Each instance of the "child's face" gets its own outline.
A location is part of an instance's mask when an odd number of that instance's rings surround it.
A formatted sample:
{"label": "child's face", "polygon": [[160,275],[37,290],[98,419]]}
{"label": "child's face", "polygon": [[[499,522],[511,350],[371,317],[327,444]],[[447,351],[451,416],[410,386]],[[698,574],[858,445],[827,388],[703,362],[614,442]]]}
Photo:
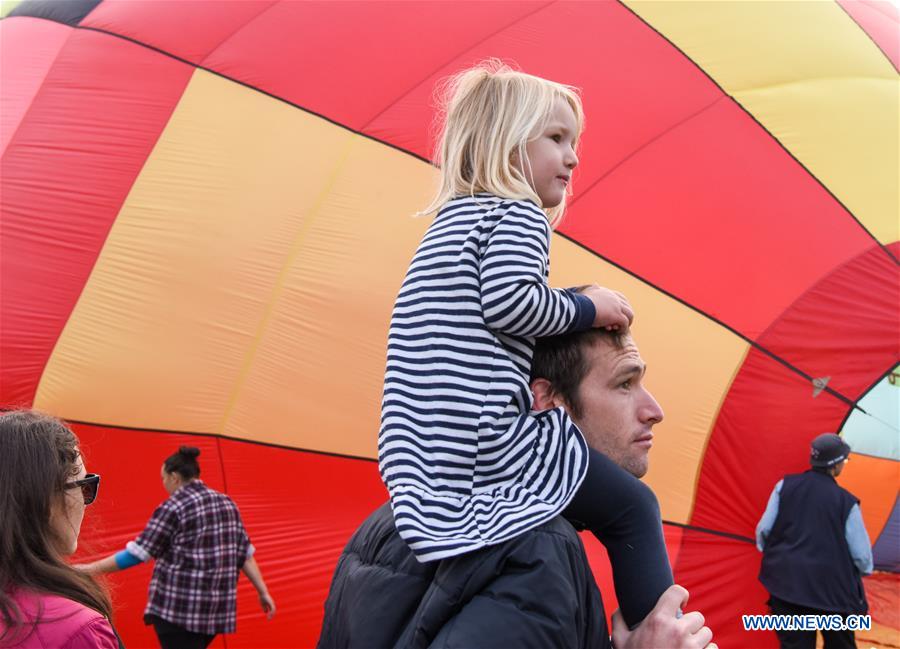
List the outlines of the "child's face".
{"label": "child's face", "polygon": [[562,98],[557,98],[546,127],[537,137],[526,144],[526,154],[529,162],[523,167],[514,159],[513,164],[521,170],[541,200],[543,208],[554,208],[562,202],[568,185],[571,180],[571,173],[578,163],[578,158],[575,152],[577,123],[575,114],[567,102]]}

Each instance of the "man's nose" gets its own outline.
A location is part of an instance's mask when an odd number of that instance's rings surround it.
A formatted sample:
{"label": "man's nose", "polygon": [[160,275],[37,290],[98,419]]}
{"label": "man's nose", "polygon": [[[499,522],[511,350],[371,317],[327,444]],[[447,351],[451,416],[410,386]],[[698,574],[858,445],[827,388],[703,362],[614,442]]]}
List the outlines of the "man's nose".
{"label": "man's nose", "polygon": [[643,423],[647,423],[651,425],[657,424],[663,421],[664,417],[664,412],[652,394],[648,391],[644,389],[644,401],[641,405],[639,413],[640,419]]}

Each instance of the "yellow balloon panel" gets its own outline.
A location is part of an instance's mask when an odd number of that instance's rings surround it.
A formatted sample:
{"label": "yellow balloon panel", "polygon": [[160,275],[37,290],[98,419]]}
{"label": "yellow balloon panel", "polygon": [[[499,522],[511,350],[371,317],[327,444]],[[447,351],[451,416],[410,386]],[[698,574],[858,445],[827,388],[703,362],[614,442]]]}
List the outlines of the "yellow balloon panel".
{"label": "yellow balloon panel", "polygon": [[376,458],[388,330],[392,306],[414,251],[432,218],[411,216],[426,205],[437,178],[434,167],[371,140],[358,137],[343,152],[344,158],[310,222],[303,241],[297,241],[271,305],[271,311],[221,431],[226,435],[349,455]]}
{"label": "yellow balloon panel", "polygon": [[[340,349],[342,332],[331,324],[339,318],[356,327],[353,335],[380,347],[367,370],[360,363],[341,366],[347,355],[329,355],[329,371],[342,373],[348,387],[367,374],[382,373],[387,312],[407,262],[425,221],[405,217],[426,200],[409,187],[429,187],[430,166],[254,91],[202,71],[197,71],[119,214],[96,265],[44,371],[34,405],[67,418],[114,425],[220,433],[252,367],[266,329],[282,301],[291,265],[317,255],[355,255],[334,227],[322,227],[366,186],[370,220],[354,237],[367,237],[374,256],[383,247],[402,246],[404,262],[391,275],[389,262],[372,266],[368,257],[342,261],[354,270],[351,287],[329,285],[334,301],[348,306],[325,313],[329,300],[303,303],[303,321],[331,335],[329,349]],[[323,380],[313,372],[306,383],[285,386],[298,430],[306,430],[303,390]],[[287,356],[302,357],[309,344],[299,327],[290,342]],[[346,176],[345,164],[360,171],[360,156],[370,165],[363,176],[377,178],[368,183]],[[340,410],[341,419],[361,410],[355,389]],[[261,422],[274,406],[269,399],[256,404]],[[370,315],[381,301],[381,328],[374,326]],[[388,205],[396,225],[395,230],[381,222]],[[375,419],[368,418],[366,434],[375,439]],[[315,283],[309,293],[323,297]],[[322,274],[313,266],[309,277]]]}
{"label": "yellow balloon panel", "polygon": [[882,244],[900,240],[900,213],[898,145],[900,141],[900,79],[889,61],[861,28],[834,2],[662,2],[637,0],[626,4],[691,58],[746,109],[852,212]]}
{"label": "yellow balloon panel", "polygon": [[551,281],[554,286],[570,286],[595,283],[623,292],[635,310],[634,335],[648,368],[645,382],[665,412],[664,421],[655,427],[655,437],[650,456],[650,468],[645,480],[659,497],[663,519],[687,524],[690,517],[706,446],[722,403],[748,351],[749,344],[719,325],[562,237],[554,237],[551,255]]}

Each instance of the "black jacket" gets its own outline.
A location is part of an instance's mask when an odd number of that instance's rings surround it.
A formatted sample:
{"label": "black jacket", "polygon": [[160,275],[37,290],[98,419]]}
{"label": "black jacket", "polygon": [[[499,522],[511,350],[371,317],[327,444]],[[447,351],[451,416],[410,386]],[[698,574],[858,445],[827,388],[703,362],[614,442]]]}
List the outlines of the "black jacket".
{"label": "black jacket", "polygon": [[325,607],[325,615],[318,645],[319,649],[378,649],[391,647],[476,648],[525,648],[606,649],[611,648],[602,602],[579,537],[571,525],[560,516],[512,540],[457,557],[423,564],[418,562],[395,530],[392,512],[387,503],[371,514],[349,541],[338,562]]}
{"label": "black jacket", "polygon": [[859,502],[850,492],[839,486],[833,477],[827,474],[811,470],[801,474],[786,476],[782,485],[778,514],[765,544],[759,579],[771,594],[786,602],[819,610],[847,614],[866,614],[868,607],[860,575],[854,564],[845,536],[845,526],[851,508]]}

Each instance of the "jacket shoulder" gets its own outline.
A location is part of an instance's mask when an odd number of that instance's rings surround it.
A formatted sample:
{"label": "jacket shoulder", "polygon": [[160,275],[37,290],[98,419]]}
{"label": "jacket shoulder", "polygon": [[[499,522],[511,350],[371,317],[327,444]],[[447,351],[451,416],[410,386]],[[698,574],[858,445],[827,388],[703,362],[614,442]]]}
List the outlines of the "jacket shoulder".
{"label": "jacket shoulder", "polygon": [[[608,647],[608,639],[602,602],[580,538],[572,526],[560,516],[509,541],[442,563],[422,606],[413,622],[416,635],[429,638],[428,646],[436,648],[517,646],[522,647]],[[442,620],[438,626],[431,623],[434,619]]]}
{"label": "jacket shoulder", "polygon": [[565,647],[609,647],[602,604],[579,534],[561,516],[508,541],[444,560],[420,564],[397,532],[389,503],[384,505],[365,519],[346,546],[337,564],[326,604],[319,648],[364,646],[443,647],[455,646],[478,647],[517,646]]}
{"label": "jacket shoulder", "polygon": [[111,626],[107,620],[101,616],[88,622],[70,637],[67,643],[62,645],[62,649],[118,649],[118,640]]}
{"label": "jacket shoulder", "polygon": [[428,588],[436,567],[436,562],[420,564],[395,529],[392,510],[386,502],[363,522],[345,546],[336,566],[326,601],[321,633],[317,646],[321,648],[346,648],[358,646],[394,646],[408,621],[414,614]]}
{"label": "jacket shoulder", "polygon": [[21,638],[20,643],[11,645],[13,647],[72,649],[118,649],[118,640],[109,622],[98,612],[78,602],[61,596],[41,593],[19,593],[16,598],[29,628],[36,622],[31,633]]}

